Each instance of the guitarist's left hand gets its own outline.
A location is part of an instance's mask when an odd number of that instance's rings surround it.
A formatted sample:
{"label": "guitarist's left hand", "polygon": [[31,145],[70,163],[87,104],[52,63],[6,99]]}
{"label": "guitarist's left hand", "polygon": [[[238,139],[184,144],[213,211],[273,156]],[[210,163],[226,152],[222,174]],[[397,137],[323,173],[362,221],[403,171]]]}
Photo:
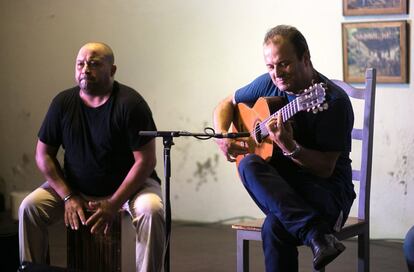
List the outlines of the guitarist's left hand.
{"label": "guitarist's left hand", "polygon": [[217,139],[215,140],[221,150],[226,157],[229,162],[235,162],[237,156],[247,154],[249,150],[248,149],[248,144],[246,139],[236,139],[238,140],[232,139],[225,138],[221,139]]}
{"label": "guitarist's left hand", "polygon": [[280,111],[276,117],[272,117],[266,124],[266,127],[269,133],[269,137],[275,142],[282,151],[288,153],[292,152],[295,148],[295,142],[293,136],[293,129],[291,124],[289,121],[285,122],[282,121],[283,119]]}

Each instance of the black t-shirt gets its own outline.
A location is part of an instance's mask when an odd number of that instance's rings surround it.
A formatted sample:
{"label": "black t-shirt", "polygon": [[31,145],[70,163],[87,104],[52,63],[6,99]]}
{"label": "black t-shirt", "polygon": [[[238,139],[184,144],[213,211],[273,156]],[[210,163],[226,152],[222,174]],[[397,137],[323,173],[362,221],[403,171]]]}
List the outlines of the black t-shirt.
{"label": "black t-shirt", "polygon": [[[338,86],[321,74],[318,74],[321,81],[327,85],[325,98],[328,105],[328,109],[314,114],[311,112],[301,111],[292,117],[294,138],[301,145],[307,148],[322,151],[333,151],[340,152],[340,156],[338,159],[332,176],[328,178],[330,182],[323,182],[324,186],[327,187],[340,198],[353,199],[355,195],[353,188],[351,162],[349,155],[351,148],[351,136],[354,120],[352,105],[347,94]],[[293,95],[289,95],[284,92],[279,90],[273,83],[268,73],[258,76],[254,81],[235,92],[235,102],[251,104],[261,97],[278,96],[284,97],[288,103],[297,97]],[[307,180],[320,181],[322,179],[308,172],[299,166],[290,159],[284,156],[279,148],[275,148],[273,156],[270,162],[279,172],[282,176],[296,185],[300,186],[300,180],[306,179]]]}
{"label": "black t-shirt", "polygon": [[[74,87],[58,94],[53,100],[51,104],[38,134],[39,140],[48,145],[56,147],[62,146],[65,150],[64,157],[64,172],[66,181],[71,188],[90,196],[107,196],[113,194],[123,181],[134,163],[133,152],[148,143],[152,138],[139,136],[138,132],[142,130],[156,130],[151,111],[142,96],[131,88],[115,81],[110,98],[102,105],[96,108],[87,107],[82,101],[79,95],[79,87]],[[155,170],[151,176],[158,180]]]}

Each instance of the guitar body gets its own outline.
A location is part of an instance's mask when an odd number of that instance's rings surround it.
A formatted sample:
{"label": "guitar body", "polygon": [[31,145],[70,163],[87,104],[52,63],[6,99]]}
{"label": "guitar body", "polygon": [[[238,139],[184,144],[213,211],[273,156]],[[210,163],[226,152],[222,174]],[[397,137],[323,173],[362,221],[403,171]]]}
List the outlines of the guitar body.
{"label": "guitar body", "polygon": [[[265,126],[269,119],[280,114],[283,123],[288,121],[292,116],[301,111],[311,111],[315,114],[320,111],[328,109],[328,103],[321,104],[325,101],[325,89],[326,85],[323,83],[318,83],[311,86],[292,101],[286,104],[286,100],[282,97],[267,97],[259,98],[252,107],[242,103],[237,104],[234,117],[233,116],[232,130],[235,132],[249,132],[250,136],[247,141],[249,153],[253,153],[259,156],[265,160],[269,160],[272,156],[273,150],[273,142],[268,136],[269,134]],[[236,159],[237,167],[245,155],[239,155]]]}
{"label": "guitar body", "polygon": [[[237,103],[235,115],[233,120],[232,131],[237,132],[252,132],[248,140],[249,153],[253,153],[261,157],[266,160],[268,160],[272,157],[273,149],[273,141],[268,137],[261,139],[260,135],[257,135],[253,132],[259,129],[260,123],[286,104],[285,99],[281,97],[262,97],[257,100],[255,104],[251,107],[243,103]],[[237,167],[245,155],[239,155],[236,159]]]}

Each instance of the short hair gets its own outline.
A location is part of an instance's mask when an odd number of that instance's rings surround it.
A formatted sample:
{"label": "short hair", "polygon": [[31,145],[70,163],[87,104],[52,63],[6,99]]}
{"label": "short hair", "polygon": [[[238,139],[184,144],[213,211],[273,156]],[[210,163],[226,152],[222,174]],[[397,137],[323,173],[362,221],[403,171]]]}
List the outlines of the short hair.
{"label": "short hair", "polygon": [[301,60],[306,52],[310,55],[310,54],[307,42],[305,38],[299,30],[292,26],[286,25],[278,25],[269,30],[266,34],[264,40],[264,45],[270,42],[275,43],[276,36],[280,36],[284,38],[290,42],[294,47],[295,52],[298,58]]}

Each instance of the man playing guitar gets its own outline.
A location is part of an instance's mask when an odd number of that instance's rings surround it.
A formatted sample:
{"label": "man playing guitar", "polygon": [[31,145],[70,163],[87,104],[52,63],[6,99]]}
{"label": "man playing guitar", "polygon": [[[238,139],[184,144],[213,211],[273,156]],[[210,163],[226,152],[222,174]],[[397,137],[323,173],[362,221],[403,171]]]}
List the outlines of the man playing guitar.
{"label": "man playing guitar", "polygon": [[[352,181],[351,161],[348,156],[351,149],[351,135],[354,119],[352,107],[348,97],[345,92],[313,68],[307,43],[302,34],[292,26],[280,25],[269,30],[265,36],[263,50],[268,73],[262,75],[219,103],[214,112],[214,124],[216,132],[227,133],[232,124],[239,131],[245,129],[253,136],[249,139],[217,139],[217,143],[229,162],[237,161],[239,174],[244,186],[252,198],[266,216],[262,229],[262,234],[266,271],[298,271],[297,246],[304,244],[310,247],[314,255],[313,264],[315,269],[319,270],[339,255],[346,248],[331,234],[343,226],[355,197]],[[301,99],[313,95],[313,90],[318,90],[323,87],[326,91],[324,99],[328,105],[327,109],[315,114],[301,110],[280,110],[263,121],[263,111],[255,107],[262,97],[279,97],[294,107],[300,104]],[[271,155],[267,157],[258,151],[264,143],[273,143]],[[249,109],[249,105],[255,104],[249,113],[242,112],[241,107]]]}

